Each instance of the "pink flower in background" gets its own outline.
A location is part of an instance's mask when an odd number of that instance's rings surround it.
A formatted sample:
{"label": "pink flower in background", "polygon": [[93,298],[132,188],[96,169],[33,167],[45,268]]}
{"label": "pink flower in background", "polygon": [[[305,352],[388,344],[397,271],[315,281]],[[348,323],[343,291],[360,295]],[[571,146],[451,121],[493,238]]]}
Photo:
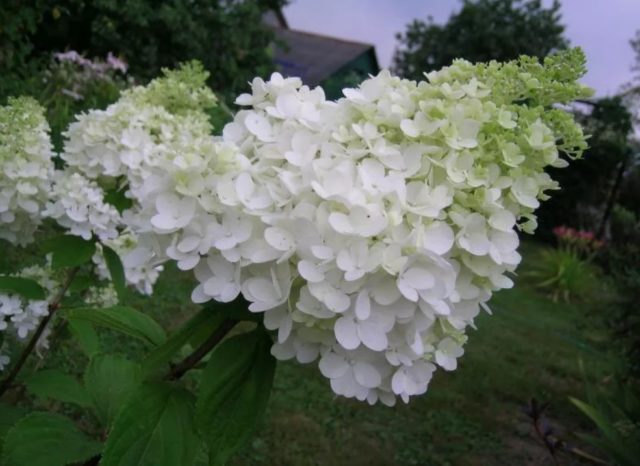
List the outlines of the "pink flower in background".
{"label": "pink flower in background", "polygon": [[605,242],[596,238],[595,234],[592,231],[578,230],[563,225],[555,227],[552,231],[558,240],[560,246],[573,251],[581,255],[588,256],[594,253],[603,247]]}
{"label": "pink flower in background", "polygon": [[113,55],[110,51],[107,56],[107,62],[113,70],[121,71],[122,73],[126,73],[128,68],[128,64],[123,60]]}
{"label": "pink flower in background", "polygon": [[75,50],[70,50],[65,52],[54,53],[53,55],[55,59],[62,63],[74,63],[91,70],[99,74],[104,74],[107,70],[119,71],[126,75],[128,64],[123,60],[110,52],[108,54],[105,61],[102,61],[98,59],[91,60],[86,58]]}

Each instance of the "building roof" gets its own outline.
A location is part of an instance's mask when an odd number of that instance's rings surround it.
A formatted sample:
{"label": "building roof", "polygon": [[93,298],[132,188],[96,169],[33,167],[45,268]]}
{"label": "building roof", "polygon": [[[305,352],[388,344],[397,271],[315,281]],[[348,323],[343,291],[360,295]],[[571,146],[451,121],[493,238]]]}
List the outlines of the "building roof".
{"label": "building roof", "polygon": [[285,75],[301,77],[304,83],[311,86],[317,85],[329,77],[350,62],[365,53],[371,53],[375,62],[375,52],[374,45],[344,40],[295,30],[281,28],[274,28],[275,35],[282,44],[278,44],[275,51],[275,61]]}

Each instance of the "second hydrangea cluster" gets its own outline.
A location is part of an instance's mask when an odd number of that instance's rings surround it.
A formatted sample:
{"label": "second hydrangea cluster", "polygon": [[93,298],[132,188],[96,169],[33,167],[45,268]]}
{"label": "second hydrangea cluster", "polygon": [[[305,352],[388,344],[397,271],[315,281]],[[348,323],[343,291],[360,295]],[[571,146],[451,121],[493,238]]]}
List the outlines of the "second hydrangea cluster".
{"label": "second hydrangea cluster", "polygon": [[34,99],[24,98],[10,99],[7,106],[0,106],[0,164],[1,168],[0,183],[0,238],[15,244],[25,245],[33,240],[33,234],[42,221],[43,210],[48,198],[54,169],[52,145],[49,136],[49,126],[44,116],[44,110]]}

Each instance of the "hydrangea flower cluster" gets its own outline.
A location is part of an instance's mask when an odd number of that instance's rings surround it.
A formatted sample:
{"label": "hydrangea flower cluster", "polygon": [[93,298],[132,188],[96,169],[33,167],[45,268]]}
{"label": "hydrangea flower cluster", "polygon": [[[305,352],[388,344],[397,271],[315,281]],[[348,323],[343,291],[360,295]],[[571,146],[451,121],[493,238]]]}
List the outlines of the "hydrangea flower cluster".
{"label": "hydrangea flower cluster", "polygon": [[0,184],[0,237],[13,244],[24,245],[33,241],[33,234],[42,219],[42,213],[49,194],[54,167],[52,159],[52,147],[49,137],[49,127],[44,116],[44,110],[34,99],[24,98],[9,99],[8,105],[0,107]]}
{"label": "hydrangea flower cluster", "polygon": [[507,64],[474,65],[461,60],[418,83],[393,77],[387,71],[363,82],[358,89],[346,89],[344,99],[328,103],[321,89],[310,89],[297,78],[285,79],[276,72],[269,81],[253,80],[252,93],[239,96],[237,103],[246,107],[223,130],[223,140],[235,144],[251,164],[241,170],[225,174],[217,185],[219,201],[235,213],[228,236],[219,241],[195,269],[200,284],[192,296],[197,301],[230,301],[241,292],[253,312],[265,312],[265,325],[279,334],[272,351],[277,358],[309,362],[319,359],[319,368],[338,395],[387,404],[425,392],[436,367],[454,371],[467,338],[465,332],[494,291],[514,285],[509,275],[519,263],[517,228],[532,232],[536,225],[533,212],[557,185],[544,171],[545,166],[565,167],[560,150],[575,158],[586,146],[584,136],[570,114],[548,107],[589,94],[587,89],[574,81],[584,72],[584,58],[579,49],[539,62],[527,59]]}
{"label": "hydrangea flower cluster", "polygon": [[[180,268],[189,269],[213,246],[209,237],[216,218],[208,213],[211,206],[219,205],[215,189],[219,175],[238,166],[237,151],[227,149],[225,141],[216,141],[212,136],[212,128],[205,110],[215,104],[215,95],[204,85],[207,75],[198,64],[189,64],[176,71],[165,71],[165,76],[154,81],[145,87],[137,87],[124,92],[120,100],[103,111],[95,110],[79,116],[66,133],[66,143],[62,157],[67,164],[67,170],[74,171],[91,180],[110,183],[126,193],[133,205],[123,212],[122,224],[127,226],[129,234],[134,234],[137,247],[128,248],[129,276],[141,289],[149,291],[157,265],[170,258],[177,260]],[[177,245],[177,230],[191,233],[192,237],[188,245]]]}
{"label": "hydrangea flower cluster", "polygon": [[304,364],[315,360],[337,394],[389,405],[425,392],[436,367],[454,371],[466,340],[466,331],[494,291],[512,286],[510,276],[519,262],[517,229],[532,232],[536,226],[534,211],[557,184],[543,171],[546,166],[566,166],[560,152],[576,158],[586,146],[582,132],[570,114],[551,106],[589,94],[576,80],[584,73],[584,57],[578,49],[547,58],[543,64],[528,58],[505,64],[477,64],[459,61],[418,83],[380,73],[335,102],[327,101],[321,88],[310,89],[297,79],[274,74],[268,82],[255,78],[251,94],[241,95],[236,102],[244,107],[224,129],[221,137],[213,138],[205,110],[216,101],[204,85],[205,75],[192,65],[128,92],[110,108],[82,115],[69,129],[63,157],[70,170],[96,182],[109,183],[124,191],[133,204],[120,217],[137,244],[131,251],[137,266],[148,270],[171,258],[180,268],[194,271],[199,284],[191,295],[195,302],[232,301],[241,294],[250,304],[250,311],[264,313],[265,326],[278,332],[272,353],[280,359],[295,358]]}

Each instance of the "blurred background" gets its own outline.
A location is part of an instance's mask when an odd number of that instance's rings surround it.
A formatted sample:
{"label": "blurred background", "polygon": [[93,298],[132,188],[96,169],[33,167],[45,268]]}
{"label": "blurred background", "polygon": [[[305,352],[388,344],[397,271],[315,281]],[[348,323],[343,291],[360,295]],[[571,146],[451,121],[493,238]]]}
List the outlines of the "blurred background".
{"label": "blurred background", "polygon": [[[103,108],[115,101],[122,90],[157,76],[161,69],[192,59],[200,60],[211,74],[208,82],[224,103],[211,116],[219,132],[234,108],[233,99],[254,76],[266,77],[273,71],[302,78],[309,86],[323,85],[329,98],[340,98],[343,87],[351,87],[383,68],[408,79],[425,80],[423,73],[449,65],[457,57],[472,61],[509,60],[525,54],[542,58],[566,47],[581,46],[588,57],[588,71],[583,82],[596,90],[593,98],[566,109],[575,113],[590,135],[588,152],[568,169],[549,171],[562,187],[540,210],[537,235],[523,239],[524,258],[515,289],[499,292],[491,302],[494,316],[480,316],[457,372],[437,374],[427,395],[395,408],[365,406],[357,402],[335,398],[315,367],[280,363],[268,414],[254,440],[232,462],[238,465],[463,465],[640,464],[640,213],[640,148],[638,143],[640,108],[640,3],[636,0],[530,0],[172,0],[164,3],[151,0],[3,0],[0,6],[0,105],[11,95],[31,94],[47,108],[55,145],[60,150],[63,131],[76,113],[91,108]],[[189,300],[191,279],[168,267],[158,285],[151,311],[168,324],[177,325],[195,311]],[[137,351],[108,334],[103,337],[124,353]],[[0,251],[0,269],[10,268],[12,260]]]}

